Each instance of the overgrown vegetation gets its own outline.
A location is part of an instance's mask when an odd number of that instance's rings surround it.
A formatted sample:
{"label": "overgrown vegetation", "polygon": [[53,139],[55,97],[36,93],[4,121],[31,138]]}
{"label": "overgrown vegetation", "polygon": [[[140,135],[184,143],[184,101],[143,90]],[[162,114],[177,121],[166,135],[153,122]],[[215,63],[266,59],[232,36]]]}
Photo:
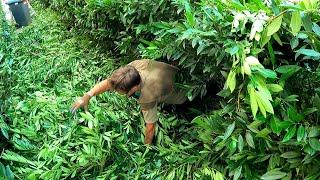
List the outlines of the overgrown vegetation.
{"label": "overgrown vegetation", "polygon": [[[227,1],[219,0],[190,2],[186,0],[158,1],[147,0],[115,1],[54,1],[36,1],[56,11],[63,24],[57,24],[56,17],[43,13],[33,25],[16,34],[2,22],[1,61],[1,79],[8,79],[8,84],[3,84],[1,110],[2,150],[1,161],[10,166],[17,177],[52,179],[79,177],[119,178],[178,179],[211,178],[222,179],[220,172],[227,178],[240,179],[318,179],[320,175],[318,170],[320,151],[320,130],[319,126],[320,104],[319,92],[320,72],[319,66],[320,54],[320,21],[319,4],[318,0],[303,0],[299,3],[278,0],[256,1]],[[128,101],[113,94],[104,94],[91,103],[91,114],[80,113],[79,117],[72,117],[68,110],[72,97],[79,96],[97,81],[105,76],[118,66],[139,57],[151,58],[177,65],[182,69],[180,81],[189,90],[188,97],[192,99],[220,90],[220,100],[212,99],[219,107],[195,118],[192,122],[167,114],[161,116],[156,146],[150,148],[142,145],[142,136],[143,121],[139,114],[139,110],[134,101]],[[11,176],[11,169],[0,166],[0,170]],[[107,59],[108,55],[121,59],[120,65],[113,59]],[[109,52],[101,54],[103,48],[109,48]],[[218,87],[209,90],[213,83]]]}
{"label": "overgrown vegetation", "polygon": [[117,179],[146,178],[151,179],[163,177],[201,177],[207,173],[221,177],[221,175],[212,169],[197,158],[198,154],[195,147],[198,142],[194,139],[193,133],[182,127],[189,123],[170,114],[160,116],[161,125],[158,129],[157,147],[147,147],[143,145],[143,138],[142,131],[144,122],[140,115],[139,108],[134,100],[129,100],[115,94],[106,93],[93,100],[90,105],[91,114],[81,113],[73,117],[69,110],[71,104],[77,96],[80,96],[98,81],[104,78],[118,66],[108,53],[102,53],[101,49],[96,49],[88,42],[71,34],[58,21],[56,16],[52,15],[52,11],[38,11],[37,16],[32,25],[21,30],[18,34],[3,21],[2,25],[1,54],[4,55],[1,62],[1,77],[4,81],[1,102],[1,151],[0,178],[12,179],[13,173],[17,179],[86,179],[90,178],[105,179]]}

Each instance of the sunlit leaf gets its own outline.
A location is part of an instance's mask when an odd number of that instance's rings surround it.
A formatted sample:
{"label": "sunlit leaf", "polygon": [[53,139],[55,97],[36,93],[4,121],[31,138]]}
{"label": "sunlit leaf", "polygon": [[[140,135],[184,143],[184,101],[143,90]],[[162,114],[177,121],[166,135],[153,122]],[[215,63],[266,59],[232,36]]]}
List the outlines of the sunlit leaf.
{"label": "sunlit leaf", "polygon": [[282,14],[279,16],[275,17],[267,27],[267,36],[270,36],[275,33],[280,29],[282,21],[283,16]]}
{"label": "sunlit leaf", "polygon": [[281,86],[277,84],[267,84],[268,89],[271,91],[276,93],[279,92],[283,91],[283,90],[282,86]]}
{"label": "sunlit leaf", "polygon": [[258,110],[258,105],[256,95],[256,93],[254,89],[251,85],[248,85],[248,89],[250,97],[250,101],[251,109],[253,116],[255,117]]}
{"label": "sunlit leaf", "polygon": [[302,25],[302,23],[301,16],[299,11],[295,11],[292,13],[291,24],[290,22],[290,27],[294,36],[296,36],[300,30]]}

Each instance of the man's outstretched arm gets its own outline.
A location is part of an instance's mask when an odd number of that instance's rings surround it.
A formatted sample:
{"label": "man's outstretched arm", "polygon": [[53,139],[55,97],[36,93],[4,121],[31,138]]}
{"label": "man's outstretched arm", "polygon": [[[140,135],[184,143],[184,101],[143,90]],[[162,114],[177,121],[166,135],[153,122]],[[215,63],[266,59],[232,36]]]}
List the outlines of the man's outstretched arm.
{"label": "man's outstretched arm", "polygon": [[71,112],[74,113],[75,113],[78,108],[83,107],[84,107],[85,111],[88,111],[88,105],[91,98],[92,97],[100,94],[111,89],[111,87],[112,87],[109,79],[106,79],[95,85],[91,90],[84,94],[82,98],[78,100],[72,105]]}
{"label": "man's outstretched arm", "polygon": [[106,91],[110,90],[111,88],[112,87],[109,79],[106,79],[102,81],[94,86],[91,90],[87,92],[88,95],[92,97],[93,96],[95,96],[105,92]]}

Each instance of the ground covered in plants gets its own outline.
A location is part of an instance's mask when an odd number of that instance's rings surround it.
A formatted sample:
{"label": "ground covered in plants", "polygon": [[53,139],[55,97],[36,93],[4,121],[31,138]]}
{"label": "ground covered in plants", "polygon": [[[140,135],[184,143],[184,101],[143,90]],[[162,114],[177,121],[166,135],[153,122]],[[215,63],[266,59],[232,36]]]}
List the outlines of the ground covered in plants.
{"label": "ground covered in plants", "polygon": [[[34,0],[36,13],[30,26],[17,30],[6,22],[1,11],[0,34],[0,179],[190,179],[319,179],[320,135],[319,119],[320,115],[320,25],[319,0],[303,0],[299,2],[281,1],[259,1],[251,0],[241,1],[205,0],[196,2],[185,0],[155,1],[151,0],[107,1],[91,0],[86,1]],[[139,107],[134,99],[129,99],[113,93],[105,93],[92,99],[89,107],[90,113],[79,111],[75,116],[69,112],[72,103],[92,86],[106,77],[118,67],[138,58],[149,58],[176,65],[182,70],[177,79],[181,86],[188,90],[189,104],[179,107],[165,106],[161,112],[154,145],[150,146],[143,145],[144,122],[141,116]]]}

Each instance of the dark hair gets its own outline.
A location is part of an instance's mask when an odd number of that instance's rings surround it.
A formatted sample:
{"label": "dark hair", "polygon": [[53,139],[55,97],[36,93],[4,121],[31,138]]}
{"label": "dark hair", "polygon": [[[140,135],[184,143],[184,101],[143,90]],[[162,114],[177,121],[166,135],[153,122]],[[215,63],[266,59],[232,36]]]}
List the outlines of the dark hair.
{"label": "dark hair", "polygon": [[141,81],[141,78],[139,73],[133,66],[129,65],[122,67],[113,72],[113,73],[110,78],[110,80],[112,87],[116,90],[122,90],[127,92],[131,90],[130,89],[137,85],[139,85]]}

